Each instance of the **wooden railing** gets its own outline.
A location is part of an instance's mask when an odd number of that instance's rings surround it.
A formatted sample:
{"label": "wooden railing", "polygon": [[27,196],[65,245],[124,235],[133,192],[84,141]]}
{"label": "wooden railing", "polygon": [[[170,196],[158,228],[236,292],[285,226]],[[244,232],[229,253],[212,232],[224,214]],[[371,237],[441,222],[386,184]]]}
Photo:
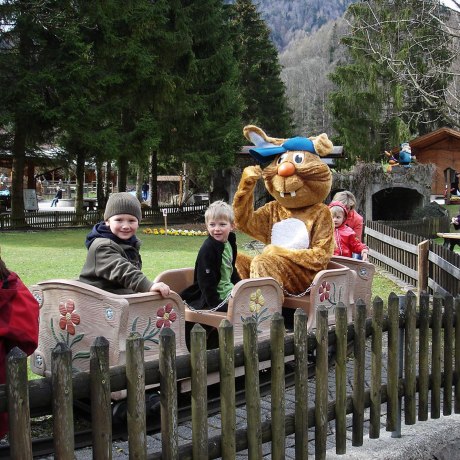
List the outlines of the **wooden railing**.
{"label": "wooden railing", "polygon": [[[220,349],[206,351],[206,330],[195,324],[191,333],[191,355],[176,356],[175,332],[165,327],[160,334],[160,360],[144,363],[142,338],[135,333],[127,341],[126,367],[108,368],[108,340],[97,338],[91,350],[91,372],[78,374],[72,378],[71,350],[60,342],[52,352],[52,377],[27,382],[27,357],[17,348],[10,352],[7,361],[7,385],[0,386],[0,411],[9,411],[11,458],[32,459],[30,409],[47,408],[59,428],[54,430],[55,457],[65,460],[74,458],[73,399],[91,398],[94,458],[108,458],[97,454],[111,451],[112,436],[110,392],[127,388],[127,411],[134,416],[127,419],[130,458],[146,458],[147,450],[144,385],[160,383],[162,452],[149,452],[149,458],[235,458],[237,452],[248,450],[249,458],[262,458],[262,443],[270,442],[273,458],[282,458],[285,448],[286,436],[295,435],[296,458],[308,459],[308,427],[315,427],[315,459],[326,459],[327,421],[335,420],[335,450],[338,455],[347,451],[347,432],[346,415],[352,413],[351,437],[353,446],[361,446],[363,442],[364,410],[370,409],[370,438],[380,438],[382,404],[386,404],[386,425],[388,431],[396,431],[400,425],[400,398],[404,399],[405,424],[423,423],[427,419],[460,412],[460,297],[434,295],[431,308],[428,294],[421,294],[418,307],[415,295],[409,291],[404,298],[405,310],[401,310],[401,298],[391,293],[388,300],[388,316],[384,316],[383,300],[374,299],[371,318],[366,318],[366,304],[357,301],[354,324],[347,325],[346,307],[340,303],[335,310],[336,326],[334,330],[328,329],[328,310],[322,306],[317,308],[316,335],[307,335],[307,317],[301,309],[295,312],[293,334],[286,334],[283,317],[277,312],[272,319],[270,341],[257,343],[257,323],[250,317],[244,324],[244,345],[235,348],[233,344],[233,326],[225,319],[219,329]],[[177,379],[192,378],[192,441],[179,446]],[[221,435],[208,439],[207,422],[207,373],[220,372],[221,415]],[[261,421],[258,362],[272,360],[271,420]],[[236,429],[234,368],[242,366],[245,372],[247,405],[247,428]],[[296,404],[294,412],[286,412],[284,359],[286,355],[294,356]],[[316,349],[315,405],[308,402],[308,354]],[[336,400],[328,400],[330,347],[335,351]],[[353,388],[347,393],[346,376],[347,349],[353,339]],[[372,353],[369,391],[365,386],[366,348]],[[383,356],[382,335],[388,332],[388,356]],[[387,371],[386,380],[380,374],[385,360]],[[401,352],[405,356],[404,369],[399,368]],[[431,374],[428,364],[431,358]]]}
{"label": "wooden railing", "polygon": [[419,291],[426,290],[432,294],[437,291],[454,295],[460,294],[460,255],[432,241],[419,236],[396,229],[380,222],[367,221],[365,231],[367,244],[370,249],[369,254],[372,262],[410,285],[417,287]]}

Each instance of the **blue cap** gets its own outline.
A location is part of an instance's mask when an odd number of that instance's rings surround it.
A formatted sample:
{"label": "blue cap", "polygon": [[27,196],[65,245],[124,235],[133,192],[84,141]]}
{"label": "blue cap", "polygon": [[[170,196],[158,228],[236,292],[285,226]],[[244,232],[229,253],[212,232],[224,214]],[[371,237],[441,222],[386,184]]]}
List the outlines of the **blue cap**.
{"label": "blue cap", "polygon": [[261,163],[265,163],[272,160],[276,156],[280,154],[284,153],[288,151],[307,151],[314,154],[317,154],[315,150],[313,142],[309,139],[304,137],[295,137],[287,140],[281,145],[273,145],[272,147],[254,148],[249,149],[249,152],[254,159]]}

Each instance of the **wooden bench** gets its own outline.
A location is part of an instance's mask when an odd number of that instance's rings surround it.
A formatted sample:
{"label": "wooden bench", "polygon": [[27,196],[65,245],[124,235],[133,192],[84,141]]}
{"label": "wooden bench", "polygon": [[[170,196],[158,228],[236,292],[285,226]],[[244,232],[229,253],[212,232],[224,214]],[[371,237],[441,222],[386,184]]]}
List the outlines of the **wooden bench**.
{"label": "wooden bench", "polygon": [[109,366],[124,365],[126,361],[126,339],[131,332],[138,332],[144,339],[144,361],[159,359],[159,334],[162,327],[170,327],[176,334],[176,355],[188,354],[185,339],[185,316],[183,300],[174,292],[165,298],[159,294],[145,293],[126,295],[114,294],[76,280],[55,279],[41,282],[31,287],[31,291],[38,301],[40,306],[39,344],[30,361],[31,370],[38,375],[51,376],[51,353],[58,342],[65,342],[72,351],[72,361],[74,370],[88,372],[90,368],[90,348],[97,337],[104,336],[109,342]]}
{"label": "wooden bench", "polygon": [[443,246],[450,249],[452,251],[454,251],[455,245],[459,245],[460,247],[460,233],[437,233],[437,236],[444,239],[444,241]]}

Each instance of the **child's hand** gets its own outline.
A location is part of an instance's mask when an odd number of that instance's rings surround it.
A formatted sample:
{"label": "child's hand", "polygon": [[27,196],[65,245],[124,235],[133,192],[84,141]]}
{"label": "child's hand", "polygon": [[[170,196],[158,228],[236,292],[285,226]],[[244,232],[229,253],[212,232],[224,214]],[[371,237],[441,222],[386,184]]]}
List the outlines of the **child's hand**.
{"label": "child's hand", "polygon": [[158,282],[153,284],[150,289],[150,292],[156,292],[160,293],[163,297],[169,295],[170,291],[170,290],[169,286],[162,282]]}

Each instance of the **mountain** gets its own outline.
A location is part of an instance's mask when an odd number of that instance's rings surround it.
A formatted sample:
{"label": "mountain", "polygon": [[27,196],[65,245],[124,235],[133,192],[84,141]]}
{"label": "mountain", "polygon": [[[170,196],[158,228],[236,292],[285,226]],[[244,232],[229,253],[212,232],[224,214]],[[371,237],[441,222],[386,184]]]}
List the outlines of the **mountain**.
{"label": "mountain", "polygon": [[290,42],[301,39],[316,31],[328,22],[341,18],[349,5],[356,2],[356,0],[254,0],[253,3],[257,6],[258,10],[272,32],[272,38],[277,48],[280,52],[284,50]]}

